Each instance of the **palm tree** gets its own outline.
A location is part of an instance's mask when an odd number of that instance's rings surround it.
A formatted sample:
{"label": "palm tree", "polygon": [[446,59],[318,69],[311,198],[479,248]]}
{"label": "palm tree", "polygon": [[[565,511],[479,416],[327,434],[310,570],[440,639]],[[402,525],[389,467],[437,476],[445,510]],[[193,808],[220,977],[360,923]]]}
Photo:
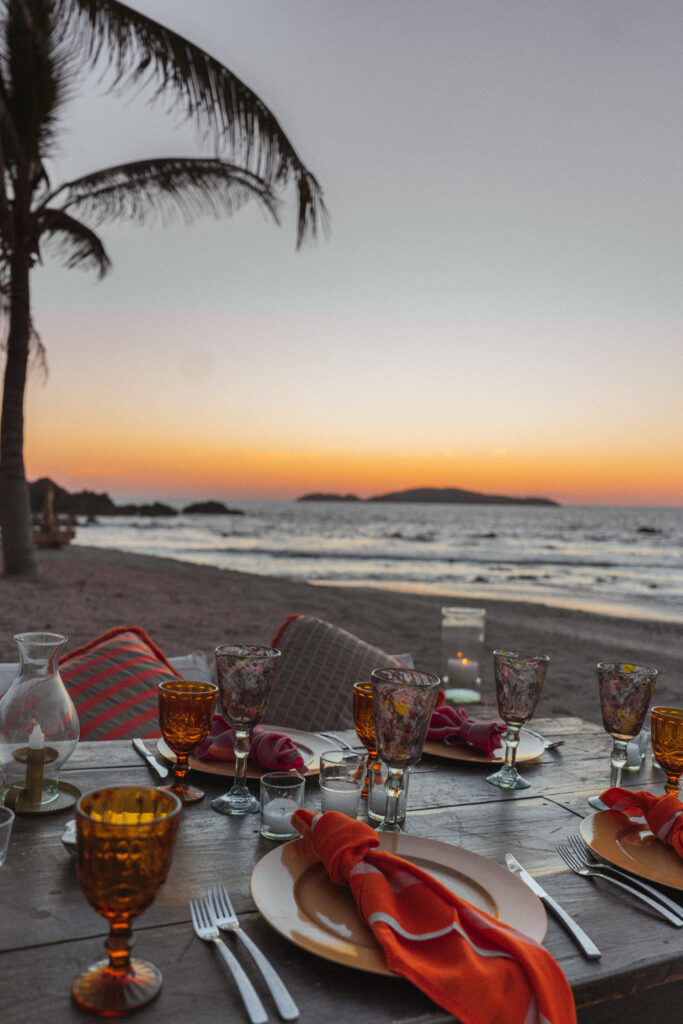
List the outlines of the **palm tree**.
{"label": "palm tree", "polygon": [[[231,213],[253,198],[277,221],[278,196],[292,180],[298,195],[297,248],[326,222],[326,213],[320,185],[301,161],[273,114],[257,96],[221,63],[182,37],[117,0],[0,0],[0,296],[6,353],[0,432],[0,524],[5,574],[29,573],[35,570],[35,555],[31,536],[29,495],[23,460],[23,406],[30,351],[39,344],[31,318],[30,269],[41,259],[43,244],[50,242],[66,267],[89,267],[103,276],[111,265],[104,246],[94,229],[103,223],[126,218],[144,223],[151,216],[180,214],[188,221],[201,214]],[[196,123],[213,152],[212,157],[151,159],[109,168],[54,187],[45,168],[56,148],[59,118],[83,71],[101,67],[106,61],[106,85],[117,92],[151,90],[153,99],[169,94],[184,117]]]}

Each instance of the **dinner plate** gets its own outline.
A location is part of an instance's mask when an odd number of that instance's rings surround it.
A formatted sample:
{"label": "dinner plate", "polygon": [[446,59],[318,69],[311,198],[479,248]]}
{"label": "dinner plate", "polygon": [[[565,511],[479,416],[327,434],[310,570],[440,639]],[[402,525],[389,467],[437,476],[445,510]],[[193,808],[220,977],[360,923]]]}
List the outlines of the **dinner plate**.
{"label": "dinner plate", "polygon": [[[503,763],[505,756],[505,748],[501,737],[500,745],[491,757],[473,747],[462,744],[447,745],[444,741],[428,741],[424,743],[423,753],[463,762],[490,764]],[[517,754],[517,762],[526,762],[536,760],[543,754],[545,747],[542,740],[522,728],[520,732],[520,737]]]}
{"label": "dinner plate", "polygon": [[598,812],[582,820],[579,830],[581,836],[590,849],[598,858],[650,881],[683,891],[683,861],[674,850],[653,835],[643,818],[633,819],[613,810]]}
{"label": "dinner plate", "polygon": [[[371,930],[361,922],[350,889],[332,884],[310,840],[301,838],[275,848],[256,864],[251,877],[251,895],[259,911],[275,930],[295,944],[325,959],[376,974],[389,974],[383,953]],[[378,833],[381,848],[394,852],[416,864],[473,905],[541,942],[547,929],[547,917],[542,903],[520,880],[495,862],[456,846],[423,837]]]}
{"label": "dinner plate", "polygon": [[[320,754],[333,748],[334,744],[328,739],[323,738],[314,733],[268,725],[268,729],[286,735],[293,740],[299,751],[309,774],[319,774],[319,758]],[[190,769],[208,774],[224,776],[233,778],[235,770],[235,761],[224,762],[204,760],[190,756],[188,762]],[[162,737],[157,742],[157,747],[159,754],[171,762],[175,761],[175,756]],[[246,773],[248,778],[257,779],[271,769],[260,768],[248,761]]]}

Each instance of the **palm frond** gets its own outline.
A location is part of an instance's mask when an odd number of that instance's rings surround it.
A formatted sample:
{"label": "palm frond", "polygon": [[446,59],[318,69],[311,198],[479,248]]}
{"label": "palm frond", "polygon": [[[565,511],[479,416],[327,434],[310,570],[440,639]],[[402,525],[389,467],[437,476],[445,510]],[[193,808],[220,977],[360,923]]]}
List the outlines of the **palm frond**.
{"label": "palm frond", "polygon": [[31,167],[33,181],[44,174],[42,163],[44,153],[54,143],[59,116],[69,94],[69,84],[73,79],[76,69],[70,48],[61,37],[60,27],[55,20],[52,4],[38,0],[16,0],[6,5],[8,10],[2,21],[3,34],[0,40],[0,57],[3,74],[4,93],[3,100],[11,116],[24,161]]}
{"label": "palm frond", "polygon": [[232,214],[251,198],[255,198],[277,223],[277,202],[268,184],[250,172],[221,160],[181,157],[152,159],[120,165],[96,172],[65,184],[49,198],[52,204],[58,196],[60,208],[76,208],[80,215],[94,219],[97,224],[112,220],[127,219],[141,223],[156,219],[166,224],[179,214],[187,223],[202,215],[218,216],[223,213]]}
{"label": "palm frond", "polygon": [[65,34],[75,33],[91,64],[96,64],[103,53],[113,60],[110,66],[113,88],[152,88],[154,97],[171,93],[179,99],[182,115],[206,127],[215,142],[229,145],[232,156],[272,186],[283,186],[293,177],[298,190],[298,217],[297,248],[307,237],[314,238],[319,226],[327,227],[327,214],[320,186],[313,174],[305,167],[274,115],[256,94],[226,67],[199,47],[141,13],[116,0],[53,0],[55,10],[61,18]]}
{"label": "palm frond", "polygon": [[37,233],[39,237],[55,243],[55,247],[65,266],[70,269],[78,267],[97,270],[99,278],[103,277],[112,264],[101,241],[94,231],[74,218],[62,209],[43,207],[36,218]]}

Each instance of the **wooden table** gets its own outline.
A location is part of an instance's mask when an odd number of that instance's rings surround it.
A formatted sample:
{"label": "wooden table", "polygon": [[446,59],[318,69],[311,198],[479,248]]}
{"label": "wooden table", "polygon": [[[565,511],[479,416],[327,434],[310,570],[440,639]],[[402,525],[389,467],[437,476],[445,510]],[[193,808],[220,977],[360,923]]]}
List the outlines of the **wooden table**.
{"label": "wooden table", "polygon": [[[621,896],[617,889],[570,874],[557,856],[555,846],[577,830],[579,818],[588,813],[587,796],[606,788],[610,740],[600,728],[573,718],[534,723],[545,735],[565,737],[565,746],[523,769],[533,788],[506,794],[484,783],[485,768],[425,757],[412,776],[406,832],[463,846],[503,864],[505,852],[511,851],[572,914],[604,952],[600,962],[587,961],[551,916],[545,943],[570,980],[582,1024],[631,1024],[678,1019],[683,993],[683,933]],[[301,1021],[333,1020],[338,1024],[360,1020],[434,1023],[452,1019],[407,981],[369,974],[322,960],[282,938],[255,912],[248,889],[252,866],[275,845],[259,836],[259,817],[228,818],[211,811],[209,798],[227,789],[224,779],[202,775],[208,798],[184,810],[171,871],[153,906],[135,923],[135,954],[151,959],[164,973],[160,996],[134,1016],[142,1024],[247,1022],[245,1011],[221,960],[210,946],[193,937],[187,901],[218,881],[226,883],[244,927],[279,969],[301,1009]],[[70,811],[16,819],[7,862],[0,872],[0,983],[2,1024],[65,1024],[88,1019],[70,1001],[70,983],[78,971],[102,955],[106,924],[87,903],[77,884],[73,860],[59,840]],[[127,741],[80,744],[62,777],[85,792],[108,784],[154,783],[155,778]],[[652,769],[649,757],[646,768],[627,777],[628,785],[662,792],[662,774]],[[262,995],[272,1021],[280,1019],[247,955],[237,952]],[[319,808],[317,780],[307,782],[306,807]]]}

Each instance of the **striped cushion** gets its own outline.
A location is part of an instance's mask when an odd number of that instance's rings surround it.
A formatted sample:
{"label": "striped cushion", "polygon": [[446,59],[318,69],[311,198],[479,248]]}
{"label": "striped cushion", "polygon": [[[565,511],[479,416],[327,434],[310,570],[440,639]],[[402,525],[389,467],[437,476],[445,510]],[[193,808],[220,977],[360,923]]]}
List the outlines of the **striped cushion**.
{"label": "striped cushion", "polygon": [[161,652],[140,627],[117,627],[64,656],[60,661],[60,673],[74,703],[80,719],[80,738],[88,740],[109,740],[139,736],[151,738],[159,736],[157,687],[160,682],[181,678]]}
{"label": "striped cushion", "polygon": [[350,633],[325,621],[309,616],[293,615],[284,622],[271,643],[282,652],[264,722],[310,731],[353,727],[352,688],[355,682],[369,679],[372,669],[382,666],[402,667],[398,660]]}

